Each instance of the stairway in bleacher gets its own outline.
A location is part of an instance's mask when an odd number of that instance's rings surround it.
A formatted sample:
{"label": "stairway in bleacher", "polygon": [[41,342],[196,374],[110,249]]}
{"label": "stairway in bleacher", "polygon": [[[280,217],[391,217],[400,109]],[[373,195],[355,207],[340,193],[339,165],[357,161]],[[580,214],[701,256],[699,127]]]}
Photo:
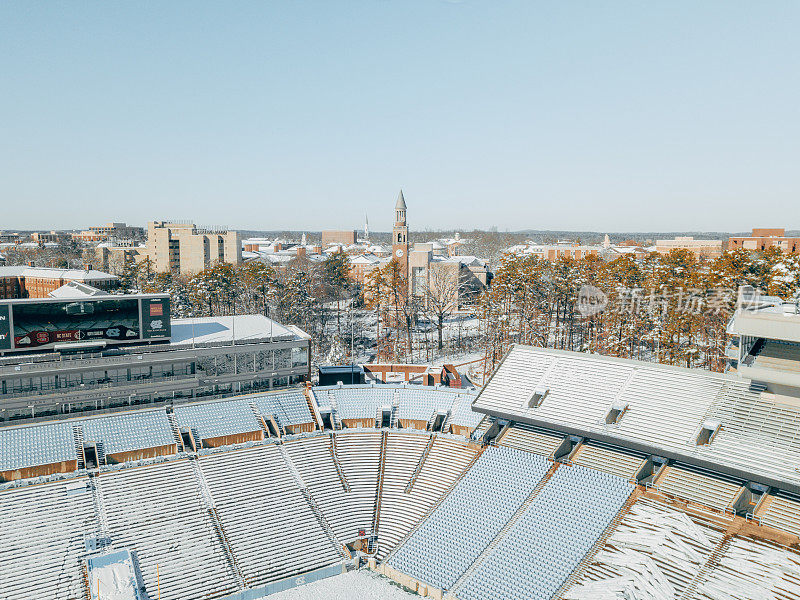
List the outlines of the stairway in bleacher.
{"label": "stairway in bleacher", "polygon": [[399,413],[400,409],[399,398],[396,393],[393,399],[391,412],[390,423],[390,428],[396,428],[399,420]]}
{"label": "stairway in bleacher", "polygon": [[[267,423],[267,420],[262,413],[254,401],[249,402],[249,406],[260,429],[264,432],[265,438],[269,438],[273,436]],[[286,435],[285,427],[283,425],[276,414],[271,415],[271,416],[278,428],[278,432],[280,436]]]}
{"label": "stairway in bleacher", "polygon": [[95,537],[96,550],[101,550],[107,545],[111,543],[108,524],[108,519],[100,488],[100,478],[98,474],[94,473],[89,473],[89,481],[97,524],[97,531]]}
{"label": "stairway in bleacher", "polygon": [[481,440],[492,424],[493,418],[486,414],[481,420],[477,427],[475,429],[471,436],[472,440]]}
{"label": "stairway in bleacher", "polygon": [[486,446],[481,446],[461,472],[459,476],[455,478],[451,485],[448,487],[430,507],[427,511],[408,531],[403,537],[399,539],[392,549],[384,558],[382,563],[387,564],[403,545],[406,541],[410,539],[428,518],[432,515],[451,493],[461,480],[464,475],[470,471],[486,449]]}
{"label": "stairway in bleacher", "polygon": [[331,409],[331,415],[332,423],[334,430],[342,430],[342,425],[341,420],[339,415],[338,406],[335,395],[332,391],[328,391],[329,402]]}
{"label": "stairway in bleacher", "polygon": [[307,504],[312,512],[316,520],[337,552],[344,559],[349,559],[350,555],[344,544],[339,541],[335,533],[319,507],[316,501],[308,488],[299,471],[286,450],[285,446],[282,442],[278,447],[280,451],[287,468],[292,475]]}
{"label": "stairway in bleacher", "polygon": [[246,581],[238,564],[216,509],[214,500],[197,456],[191,456],[189,459],[198,488],[203,505],[210,518],[214,531],[216,537],[224,551],[227,562],[236,577],[237,583],[240,589],[244,589],[247,585]]}
{"label": "stairway in bleacher", "polygon": [[435,435],[431,434],[415,469],[403,493],[410,493],[422,469],[435,440]]}
{"label": "stairway in bleacher", "polygon": [[82,426],[78,425],[73,425],[73,434],[77,460],[77,469],[85,469],[84,439],[83,430]]}
{"label": "stairway in bleacher", "polygon": [[440,431],[443,433],[449,433],[450,426],[450,422],[452,417],[452,408],[448,410],[442,423]]}
{"label": "stairway in bleacher", "polygon": [[329,433],[329,451],[344,491],[349,493],[351,489],[346,477],[338,456],[338,450],[336,442],[336,435],[333,433]]}
{"label": "stairway in bleacher", "polygon": [[383,483],[385,474],[386,456],[386,449],[388,438],[388,433],[385,429],[381,434],[379,466],[378,476],[376,486],[375,498],[372,529],[373,538],[377,538],[380,519],[380,515],[383,492]]}
{"label": "stairway in bleacher", "polygon": [[316,401],[313,390],[307,387],[303,389],[303,395],[306,401],[306,404],[315,426],[315,429],[321,428],[319,421],[319,416],[317,411],[315,407]]}
{"label": "stairway in bleacher", "polygon": [[549,469],[514,513],[491,541],[476,558],[473,562],[455,582],[448,591],[456,595],[458,589],[481,564],[484,560],[503,539],[534,501],[560,465],[555,462]]}
{"label": "stairway in bleacher", "polygon": [[174,412],[168,408],[166,414],[174,439],[177,445],[178,451],[185,450],[185,449],[180,431]]}
{"label": "stairway in bleacher", "polygon": [[734,531],[728,531],[722,538],[706,561],[697,573],[689,585],[685,588],[684,592],[681,596],[680,600],[689,600],[693,599],[698,588],[714,570],[718,567],[723,555],[727,552],[731,542],[741,526],[740,524]]}

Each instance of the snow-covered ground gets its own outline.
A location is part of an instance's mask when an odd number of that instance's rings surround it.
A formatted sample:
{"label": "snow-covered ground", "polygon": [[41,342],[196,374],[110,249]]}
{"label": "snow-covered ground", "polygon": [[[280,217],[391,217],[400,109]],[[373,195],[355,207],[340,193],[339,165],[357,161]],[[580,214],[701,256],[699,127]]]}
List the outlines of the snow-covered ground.
{"label": "snow-covered ground", "polygon": [[405,591],[389,579],[366,569],[362,569],[315,582],[271,595],[266,596],[264,600],[365,600],[369,599],[392,600],[406,600],[419,597],[415,594]]}
{"label": "snow-covered ground", "polygon": [[[452,315],[445,318],[443,330],[443,348],[438,350],[438,333],[435,321],[422,316],[413,331],[413,351],[410,355],[404,354],[396,358],[395,362],[404,362],[428,364],[458,363],[465,362],[462,357],[473,357],[484,351],[479,341],[480,327],[478,318],[472,315]],[[336,318],[332,316],[328,318],[326,328],[313,348],[316,353],[314,360],[314,364],[343,364],[350,361],[351,350],[354,356],[354,362],[374,362],[377,350],[377,317],[374,310],[357,309],[342,313],[340,334],[337,333]],[[387,330],[384,324],[380,329],[382,338],[388,334],[396,336],[397,332]],[[402,340],[398,345],[404,352],[406,347],[405,333],[401,333]],[[338,348],[332,354],[330,350],[333,344]],[[382,355],[381,362],[386,362],[386,358]]]}

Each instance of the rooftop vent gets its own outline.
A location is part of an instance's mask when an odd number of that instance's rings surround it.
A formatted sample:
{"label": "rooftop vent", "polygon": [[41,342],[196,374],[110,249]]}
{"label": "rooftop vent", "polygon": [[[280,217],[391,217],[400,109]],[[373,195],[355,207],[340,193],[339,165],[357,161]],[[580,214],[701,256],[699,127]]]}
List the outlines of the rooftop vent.
{"label": "rooftop vent", "polygon": [[535,408],[541,405],[541,404],[549,392],[549,388],[545,387],[537,387],[528,403],[528,408]]}
{"label": "rooftop vent", "polygon": [[711,443],[721,427],[721,423],[717,421],[708,420],[703,422],[701,429],[697,437],[696,442],[697,446],[703,445],[707,445]]}
{"label": "rooftop vent", "polygon": [[628,402],[615,402],[612,406],[606,416],[605,421],[606,424],[614,424],[618,423],[628,408]]}

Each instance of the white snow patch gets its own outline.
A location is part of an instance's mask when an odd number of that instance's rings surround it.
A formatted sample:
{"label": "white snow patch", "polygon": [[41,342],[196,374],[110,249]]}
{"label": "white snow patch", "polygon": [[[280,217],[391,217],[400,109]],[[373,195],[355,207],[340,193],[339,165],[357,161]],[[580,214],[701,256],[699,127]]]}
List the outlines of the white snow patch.
{"label": "white snow patch", "polygon": [[97,598],[98,589],[101,600],[137,600],[137,586],[135,574],[131,562],[120,562],[97,568],[93,568],[91,572],[91,590],[93,600]]}
{"label": "white snow patch", "polygon": [[365,569],[361,569],[315,582],[271,595],[265,597],[265,600],[362,600],[369,599],[392,600],[406,600],[420,597],[405,591],[387,578]]}

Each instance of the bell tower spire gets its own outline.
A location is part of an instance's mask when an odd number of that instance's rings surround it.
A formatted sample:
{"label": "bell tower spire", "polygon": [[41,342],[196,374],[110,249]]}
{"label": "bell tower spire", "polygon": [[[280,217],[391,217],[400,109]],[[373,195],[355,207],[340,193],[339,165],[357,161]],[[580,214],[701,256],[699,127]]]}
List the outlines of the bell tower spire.
{"label": "bell tower spire", "polygon": [[393,230],[393,238],[392,242],[393,254],[393,259],[398,262],[404,275],[408,276],[409,258],[409,246],[407,220],[407,207],[402,190],[400,190],[395,207],[395,220]]}

